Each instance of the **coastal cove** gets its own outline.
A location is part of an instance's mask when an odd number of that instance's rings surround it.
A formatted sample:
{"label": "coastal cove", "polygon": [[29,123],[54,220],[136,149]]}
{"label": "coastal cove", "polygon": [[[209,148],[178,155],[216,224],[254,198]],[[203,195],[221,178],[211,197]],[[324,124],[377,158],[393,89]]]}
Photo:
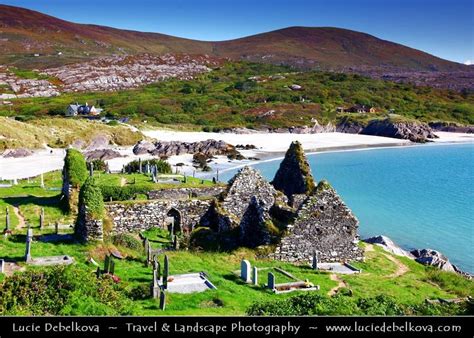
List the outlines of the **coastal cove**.
{"label": "coastal cove", "polygon": [[[443,252],[455,264],[465,271],[474,272],[473,232],[474,196],[474,143],[463,144],[439,144],[405,147],[375,148],[352,151],[327,152],[307,155],[316,180],[327,179],[335,188],[360,221],[361,239],[382,234],[391,238],[405,249],[430,248]],[[275,159],[252,165],[266,178],[272,180],[280,162]],[[233,169],[220,173],[220,180],[225,181],[233,176],[238,169]]]}

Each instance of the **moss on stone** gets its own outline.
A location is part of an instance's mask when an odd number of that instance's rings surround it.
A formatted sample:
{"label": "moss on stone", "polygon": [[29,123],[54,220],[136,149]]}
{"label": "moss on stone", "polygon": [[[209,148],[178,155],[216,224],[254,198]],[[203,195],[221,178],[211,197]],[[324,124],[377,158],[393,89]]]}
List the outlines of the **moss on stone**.
{"label": "moss on stone", "polygon": [[77,188],[81,186],[88,177],[88,172],[86,162],[84,157],[80,151],[73,149],[68,149],[66,154],[64,166],[64,173],[65,177],[69,182],[72,186]]}
{"label": "moss on stone", "polygon": [[104,217],[105,211],[104,203],[102,194],[101,189],[97,186],[93,177],[89,177],[84,183],[80,190],[79,199],[79,208],[85,207],[86,212],[94,219],[101,219]]}

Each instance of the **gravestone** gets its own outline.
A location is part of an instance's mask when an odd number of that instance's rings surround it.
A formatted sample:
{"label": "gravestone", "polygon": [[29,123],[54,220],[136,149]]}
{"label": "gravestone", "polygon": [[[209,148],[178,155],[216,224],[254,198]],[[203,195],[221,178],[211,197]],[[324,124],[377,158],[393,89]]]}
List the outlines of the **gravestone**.
{"label": "gravestone", "polygon": [[150,263],[151,265],[152,257],[152,249],[150,244],[148,247],[147,255],[146,264],[147,267]]}
{"label": "gravestone", "polygon": [[169,268],[169,262],[168,257],[169,256],[165,255],[164,259],[164,263],[163,280],[163,289],[167,289],[168,284]]}
{"label": "gravestone", "polygon": [[142,161],[140,157],[139,159],[139,173],[143,173],[142,166]]}
{"label": "gravestone", "polygon": [[43,188],[45,187],[43,173],[41,173],[40,178],[40,187]]}
{"label": "gravestone", "polygon": [[160,293],[160,309],[164,311],[166,307],[166,295],[163,289]]}
{"label": "gravestone", "polygon": [[157,274],[157,279],[159,280],[161,277],[161,265],[159,261],[157,261],[157,270],[156,268]]}
{"label": "gravestone", "polygon": [[33,237],[33,229],[29,228],[28,228],[27,232],[26,241],[26,245],[25,260],[26,262],[30,262],[32,260],[31,253],[31,244]]}
{"label": "gravestone", "polygon": [[144,250],[146,254],[148,252],[149,242],[147,238],[145,238],[144,241]]}
{"label": "gravestone", "polygon": [[111,257],[109,265],[109,273],[113,275],[114,275],[115,269],[115,262]]}
{"label": "gravestone", "polygon": [[153,279],[151,285],[151,297],[155,299],[159,297],[160,295],[160,289],[158,283],[158,281],[157,270],[153,270]]}
{"label": "gravestone", "polygon": [[10,227],[10,218],[9,209],[7,206],[6,211],[6,224],[5,231],[8,231]]}
{"label": "gravestone", "polygon": [[315,251],[313,251],[312,264],[312,268],[315,270],[319,269],[318,268],[318,259],[317,252]]}
{"label": "gravestone", "polygon": [[250,280],[251,265],[249,261],[247,260],[242,260],[241,263],[241,271],[240,275],[241,279],[248,283]]}
{"label": "gravestone", "polygon": [[39,221],[40,223],[40,229],[44,227],[44,208],[41,208]]}
{"label": "gravestone", "polygon": [[3,274],[5,269],[4,268],[5,264],[3,259],[0,259],[0,273],[1,273]]}
{"label": "gravestone", "polygon": [[100,267],[97,267],[96,273],[96,277],[99,278],[100,278],[102,273]]}
{"label": "gravestone", "polygon": [[257,267],[254,266],[253,269],[252,281],[253,285],[258,285],[258,271]]}
{"label": "gravestone", "polygon": [[153,255],[153,270],[157,270],[158,268],[158,263],[159,265],[157,258],[157,256],[155,255]]}
{"label": "gravestone", "polygon": [[174,250],[178,250],[179,248],[179,244],[178,237],[179,236],[175,235],[174,236],[173,244]]}
{"label": "gravestone", "polygon": [[58,234],[59,234],[59,222],[55,222],[55,233]]}
{"label": "gravestone", "polygon": [[267,285],[269,289],[274,290],[275,288],[275,277],[273,273],[269,272],[268,275],[268,281]]}
{"label": "gravestone", "polygon": [[111,259],[109,255],[106,255],[104,262],[104,273],[109,273],[110,269],[110,261]]}
{"label": "gravestone", "polygon": [[89,170],[89,174],[91,178],[93,175],[94,170],[94,166],[93,162],[90,162]]}

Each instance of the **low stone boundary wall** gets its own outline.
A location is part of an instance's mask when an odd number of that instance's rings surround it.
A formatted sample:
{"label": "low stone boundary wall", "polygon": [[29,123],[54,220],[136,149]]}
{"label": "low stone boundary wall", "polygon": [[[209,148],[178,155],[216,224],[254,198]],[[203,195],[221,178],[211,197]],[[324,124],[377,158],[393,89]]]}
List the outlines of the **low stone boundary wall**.
{"label": "low stone boundary wall", "polygon": [[133,203],[107,203],[106,207],[114,225],[112,233],[123,233],[143,231],[153,227],[165,228],[170,217],[174,217],[175,230],[179,231],[188,232],[192,231],[200,222],[201,217],[204,215],[211,205],[211,200],[200,200],[196,199],[180,200],[156,200]]}
{"label": "low stone boundary wall", "polygon": [[213,186],[215,187],[192,188],[183,188],[169,189],[153,190],[148,193],[148,198],[153,200],[156,199],[185,199],[197,197],[213,197],[217,196],[225,190],[225,187],[221,186]]}

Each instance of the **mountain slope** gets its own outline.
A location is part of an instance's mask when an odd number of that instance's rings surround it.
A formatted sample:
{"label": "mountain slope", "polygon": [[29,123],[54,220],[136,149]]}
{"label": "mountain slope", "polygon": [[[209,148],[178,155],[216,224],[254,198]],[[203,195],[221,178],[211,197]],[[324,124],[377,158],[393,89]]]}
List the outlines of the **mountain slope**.
{"label": "mountain slope", "polygon": [[[216,42],[197,41],[156,33],[146,33],[94,25],[76,24],[23,8],[0,5],[0,61],[24,66],[41,68],[91,58],[96,56],[120,53],[173,53],[206,54],[226,58],[289,64],[305,68],[315,68],[345,70],[350,68],[361,69],[391,69],[415,71],[469,71],[468,66],[441,59],[426,53],[362,33],[338,28],[320,28],[292,27],[233,40]],[[33,54],[41,54],[34,59]]]}

